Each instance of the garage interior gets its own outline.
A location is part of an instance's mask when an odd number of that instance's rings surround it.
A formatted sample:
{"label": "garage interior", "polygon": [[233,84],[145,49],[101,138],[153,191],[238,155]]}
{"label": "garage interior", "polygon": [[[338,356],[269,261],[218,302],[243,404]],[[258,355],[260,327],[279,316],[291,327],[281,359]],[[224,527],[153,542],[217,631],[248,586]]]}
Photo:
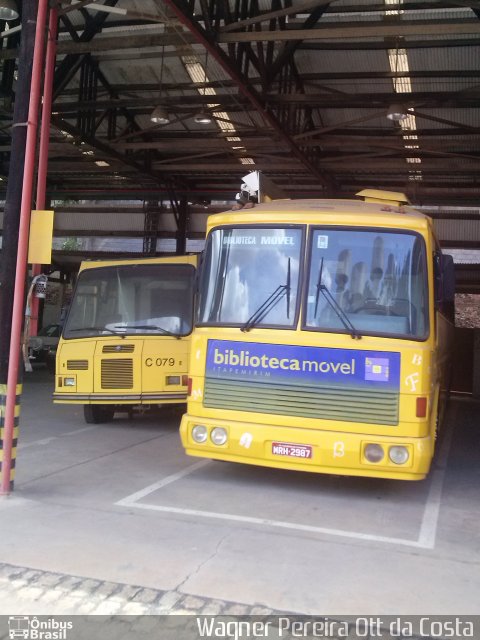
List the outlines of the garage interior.
{"label": "garage interior", "polygon": [[[82,259],[147,256],[202,251],[207,215],[231,208],[245,173],[259,170],[291,198],[349,198],[365,187],[404,192],[412,204],[432,216],[443,249],[455,257],[457,294],[480,294],[479,111],[480,8],[477,2],[348,2],[234,1],[110,0],[104,3],[54,2],[51,9],[58,14],[58,41],[54,73],[45,207],[55,210],[51,294],[60,305]],[[2,92],[0,190],[6,195],[21,16],[1,25]],[[475,346],[472,330],[459,334],[459,347],[470,360]],[[469,330],[478,325],[475,297],[462,318]],[[463,367],[457,390],[470,391],[474,385],[472,362],[467,376]],[[53,306],[43,324],[56,321],[61,309]]]}
{"label": "garage interior", "polygon": [[[292,198],[351,198],[365,187],[404,192],[412,204],[432,217],[442,249],[455,257],[456,293],[471,305],[457,334],[456,398],[450,417],[464,426],[461,437],[448,444],[427,486],[415,489],[364,480],[292,478],[292,485],[275,470],[228,473],[220,463],[192,470],[176,444],[178,417],[121,419],[99,431],[86,430],[78,410],[51,406],[51,377],[41,369],[27,375],[22,420],[25,424],[15,496],[0,506],[10,524],[4,530],[5,549],[0,560],[0,585],[9,614],[30,605],[38,613],[54,610],[43,593],[10,592],[2,581],[10,566],[38,572],[36,577],[16,578],[18,587],[35,589],[47,573],[158,591],[155,602],[173,600],[164,610],[193,613],[201,609],[184,598],[199,598],[205,611],[240,606],[239,613],[283,611],[318,614],[319,606],[339,613],[393,611],[423,613],[407,585],[416,574],[432,613],[454,610],[471,615],[477,603],[479,550],[473,541],[479,524],[474,489],[478,484],[478,406],[464,400],[480,393],[480,375],[475,373],[473,353],[480,354],[478,298],[480,284],[480,1],[370,0],[52,0],[49,10],[58,24],[46,185],[46,207],[55,210],[53,248],[49,294],[43,306],[43,325],[58,320],[82,260],[163,255],[202,251],[207,216],[232,208],[244,175],[259,170]],[[0,208],[6,203],[23,4],[17,0],[18,18],[0,21],[1,96],[0,157]],[[234,515],[219,522],[196,512],[212,512],[215,506],[202,498],[200,506],[190,496],[214,483],[233,482],[235,508],[240,509],[259,483],[279,508],[262,515],[258,496],[255,517],[236,528]],[[77,603],[61,578],[51,592],[71,600],[71,611],[105,612],[85,587]],[[443,501],[432,545],[427,540],[430,514]],[[320,549],[325,558],[320,587],[311,559]],[[298,498],[310,509],[323,508],[326,514],[312,525]],[[217,508],[227,511],[232,494],[222,487]],[[135,558],[130,546],[147,528],[144,546]],[[354,494],[359,502],[344,522],[342,508]],[[295,516],[293,525],[277,491],[280,485]],[[385,592],[383,567],[399,578]],[[159,481],[147,498],[130,496]],[[282,584],[291,579],[298,587],[294,597]],[[345,568],[343,553],[350,548],[355,558]],[[250,545],[262,556],[259,570],[255,564]],[[111,550],[103,542],[117,531]],[[89,598],[98,608],[81,608]],[[40,525],[29,531],[33,517]],[[393,533],[400,518],[402,532]],[[117,613],[127,607],[118,600]],[[225,587],[228,574],[236,580]],[[168,542],[170,552],[157,546]]]}

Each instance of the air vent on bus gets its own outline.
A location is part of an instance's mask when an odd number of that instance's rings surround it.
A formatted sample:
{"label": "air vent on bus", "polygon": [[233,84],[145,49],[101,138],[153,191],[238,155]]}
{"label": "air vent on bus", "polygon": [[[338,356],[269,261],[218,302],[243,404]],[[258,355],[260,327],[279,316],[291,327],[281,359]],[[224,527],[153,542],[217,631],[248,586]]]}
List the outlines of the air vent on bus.
{"label": "air vent on bus", "polygon": [[87,370],[88,368],[88,360],[67,360],[67,369],[70,370]]}
{"label": "air vent on bus", "polygon": [[341,421],[391,425],[398,425],[398,414],[399,394],[394,392],[353,389],[345,387],[310,386],[237,381],[207,378],[205,384],[204,406],[212,408],[273,414]]}
{"label": "air vent on bus", "polygon": [[103,346],[102,353],[133,353],[135,346],[132,344],[109,344]]}
{"label": "air vent on bus", "polygon": [[101,364],[101,387],[104,389],[129,389],[133,388],[133,360],[129,359],[102,359]]}

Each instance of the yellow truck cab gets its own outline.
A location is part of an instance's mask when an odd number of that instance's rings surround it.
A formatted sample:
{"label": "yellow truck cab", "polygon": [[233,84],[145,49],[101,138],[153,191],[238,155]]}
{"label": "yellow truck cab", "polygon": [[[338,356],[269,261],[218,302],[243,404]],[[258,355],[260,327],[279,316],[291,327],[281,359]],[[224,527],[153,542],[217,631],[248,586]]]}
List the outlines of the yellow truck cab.
{"label": "yellow truck cab", "polygon": [[136,405],[185,403],[187,394],[187,372],[193,320],[194,292],[197,255],[96,262],[82,263],[67,316],[57,350],[54,403],[83,404],[86,423],[99,423],[111,420],[116,410],[130,410]]}

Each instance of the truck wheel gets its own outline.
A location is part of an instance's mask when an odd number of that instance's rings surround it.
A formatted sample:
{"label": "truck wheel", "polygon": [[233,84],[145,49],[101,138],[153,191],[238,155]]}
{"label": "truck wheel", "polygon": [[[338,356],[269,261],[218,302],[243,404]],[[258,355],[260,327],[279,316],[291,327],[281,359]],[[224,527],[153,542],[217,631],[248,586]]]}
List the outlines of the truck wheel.
{"label": "truck wheel", "polygon": [[109,405],[100,405],[92,404],[90,405],[84,405],[84,417],[87,424],[99,424],[108,422],[112,420],[115,412],[114,407]]}

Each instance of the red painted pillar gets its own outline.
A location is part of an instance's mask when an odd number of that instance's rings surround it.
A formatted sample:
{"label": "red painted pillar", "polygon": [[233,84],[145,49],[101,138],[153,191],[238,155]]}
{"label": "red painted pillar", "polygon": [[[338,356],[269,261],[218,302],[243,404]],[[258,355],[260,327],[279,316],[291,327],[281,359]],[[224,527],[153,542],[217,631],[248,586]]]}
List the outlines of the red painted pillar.
{"label": "red painted pillar", "polygon": [[[58,13],[56,8],[50,10],[47,48],[46,53],[43,99],[40,134],[37,182],[36,209],[40,210],[44,210],[46,205],[46,187],[48,163],[48,157],[52,99],[56,52],[56,44],[58,25]],[[33,295],[31,307],[30,330],[30,335],[36,336],[38,332],[38,321],[39,299]],[[32,277],[41,274],[41,265],[34,264],[32,267]]]}
{"label": "red painted pillar", "polygon": [[7,384],[3,436],[3,455],[1,472],[0,495],[8,495],[11,490],[12,447],[15,424],[15,409],[17,401],[17,385],[20,355],[21,334],[24,315],[25,282],[27,270],[27,264],[29,233],[35,164],[36,139],[38,126],[38,111],[40,99],[40,90],[44,57],[44,38],[47,12],[48,0],[39,0],[37,17],[29,107],[21,206],[13,307]]}

